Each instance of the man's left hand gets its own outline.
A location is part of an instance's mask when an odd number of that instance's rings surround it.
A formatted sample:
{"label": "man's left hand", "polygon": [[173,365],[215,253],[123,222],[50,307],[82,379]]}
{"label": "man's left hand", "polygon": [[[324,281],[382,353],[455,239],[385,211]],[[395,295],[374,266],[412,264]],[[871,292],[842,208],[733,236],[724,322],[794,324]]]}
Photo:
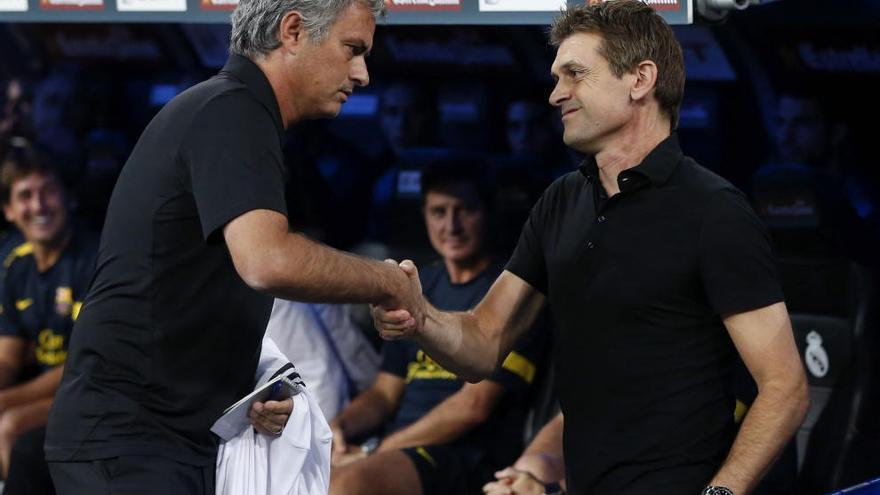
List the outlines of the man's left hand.
{"label": "man's left hand", "polygon": [[274,401],[258,402],[254,403],[249,413],[249,417],[254,427],[258,432],[273,436],[280,435],[293,410],[293,399],[289,398],[282,401]]}
{"label": "man's left hand", "polygon": [[496,481],[491,482],[484,485],[483,490],[484,494],[489,495],[540,495],[544,493],[544,485],[532,475],[527,472],[509,467],[495,473]]}

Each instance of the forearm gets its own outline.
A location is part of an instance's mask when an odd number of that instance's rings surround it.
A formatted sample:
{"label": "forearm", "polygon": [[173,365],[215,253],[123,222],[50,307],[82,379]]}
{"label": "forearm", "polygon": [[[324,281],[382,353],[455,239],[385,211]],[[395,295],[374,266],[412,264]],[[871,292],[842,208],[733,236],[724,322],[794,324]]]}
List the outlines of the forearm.
{"label": "forearm", "polygon": [[331,427],[340,428],[345,438],[353,438],[367,434],[377,429],[390,415],[393,409],[386,399],[372,389],[368,389],[359,395],[338,415],[331,422]]}
{"label": "forearm", "polygon": [[20,405],[34,402],[41,399],[52,398],[59,388],[63,371],[63,365],[60,365],[45,372],[33,379],[29,381],[13,387],[0,391],[0,410],[6,410]]}
{"label": "forearm", "polygon": [[276,297],[308,302],[340,303],[344,302],[381,304],[389,302],[407,288],[407,280],[396,265],[372,260],[334,249],[311,240],[300,234],[290,232],[264,259],[269,260],[264,291]]}
{"label": "forearm", "polygon": [[0,389],[6,388],[14,384],[17,377],[20,371],[18,367],[9,366],[4,364],[0,364]]}
{"label": "forearm", "polygon": [[544,483],[548,483],[557,482],[565,478],[564,462],[561,453],[536,453],[524,454],[514,463],[514,469],[527,472]]}
{"label": "forearm", "polygon": [[[379,446],[380,451],[417,446],[443,444],[456,440],[487,420],[498,399],[503,392],[501,386],[490,381],[474,385],[464,385],[472,390],[462,390],[444,400],[417,421],[386,437]],[[479,393],[472,393],[475,387],[482,389]]]}
{"label": "forearm", "polygon": [[499,365],[503,350],[501,346],[500,331],[493,331],[482,325],[478,316],[472,313],[460,312],[445,312],[429,306],[426,315],[424,326],[415,338],[420,348],[447,370],[472,383],[482,380],[491,374]]}
{"label": "forearm", "polygon": [[803,420],[809,403],[805,383],[799,383],[791,386],[776,386],[769,384],[761,389],[755,401],[747,414],[728,456],[724,463],[710,484],[729,487],[736,495],[745,495],[751,492],[771,466],[781,451],[790,440]]}
{"label": "forearm", "polygon": [[565,475],[565,468],[563,456],[563,431],[564,421],[561,412],[544,426],[537,434],[519,459],[514,463],[514,468],[528,472],[546,483],[561,480]]}

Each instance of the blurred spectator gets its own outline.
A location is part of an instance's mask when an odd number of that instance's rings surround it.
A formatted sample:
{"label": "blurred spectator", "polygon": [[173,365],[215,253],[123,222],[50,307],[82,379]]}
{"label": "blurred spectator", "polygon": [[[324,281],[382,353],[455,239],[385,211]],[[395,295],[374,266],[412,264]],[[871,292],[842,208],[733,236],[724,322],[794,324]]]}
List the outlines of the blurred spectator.
{"label": "blurred spectator", "polygon": [[562,145],[560,121],[558,111],[549,105],[547,98],[549,91],[541,89],[528,96],[512,100],[508,105],[506,113],[506,142],[510,155],[537,160],[537,169],[535,173],[548,183],[564,174],[575,170],[577,164],[572,159]]}
{"label": "blurred spectator", "polygon": [[327,421],[335,417],[355,394],[371,384],[376,375],[379,363],[379,355],[352,318],[353,306],[340,304],[316,304],[276,299],[267,327],[266,333],[295,366],[312,394],[318,402]]}
{"label": "blurred spectator", "polygon": [[34,95],[33,108],[33,124],[36,143],[56,156],[62,158],[58,172],[62,174],[62,179],[70,181],[79,174],[79,166],[82,154],[82,145],[79,134],[82,129],[85,110],[80,106],[84,103],[78,100],[78,83],[75,71],[60,69],[51,73],[37,85]]}
{"label": "blurred spectator", "polygon": [[[527,406],[526,397],[539,365],[537,360],[542,354],[544,332],[533,329],[516,344],[513,351],[491,378],[475,384],[466,383],[445,370],[410,341],[393,341],[385,343],[381,370],[372,386],[353,400],[331,423],[334,436],[330,494],[462,494],[476,491],[493,471],[511,462],[519,449]],[[491,254],[488,235],[486,193],[478,170],[460,165],[433,166],[421,176],[424,218],[432,245],[443,261],[427,267],[420,274],[423,292],[430,302],[441,308],[452,310],[469,310],[480,300],[504,265]],[[357,441],[384,429],[385,434],[377,448],[353,445]]]}
{"label": "blurred spectator", "polygon": [[[781,255],[842,255],[866,263],[874,257],[873,247],[877,245],[878,227],[876,203],[868,182],[856,171],[847,141],[849,127],[840,113],[840,105],[833,105],[817,95],[801,89],[787,89],[780,93],[776,107],[775,126],[772,130],[774,158],[755,173],[752,188],[757,210],[772,231]],[[811,235],[808,243],[804,233]]]}
{"label": "blurred spectator", "polygon": [[575,169],[564,149],[554,119],[557,114],[545,97],[549,92],[535,90],[532,96],[513,99],[508,105],[505,116],[505,132],[507,152],[494,158],[490,178],[494,188],[492,207],[495,217],[492,222],[496,229],[496,244],[500,252],[508,254],[513,250],[529,211],[546,188],[555,179]]}
{"label": "blurred spectator", "polygon": [[[36,466],[13,462],[14,470],[10,469],[11,452],[16,441],[25,432],[45,426],[53,397],[59,386],[71,332],[94,269],[97,239],[71,226],[65,189],[58,175],[42,156],[27,148],[15,148],[0,166],[0,190],[6,219],[16,225],[26,242],[14,248],[4,263],[6,271],[0,320],[0,468],[7,481],[4,494],[34,493],[30,478],[41,472],[48,474],[42,454],[33,458]],[[40,443],[35,446],[16,446],[16,450],[42,451],[41,434],[23,437]]]}
{"label": "blurred spectator", "polygon": [[792,165],[800,165],[825,172],[836,181],[840,182],[851,205],[861,218],[865,219],[877,216],[876,196],[871,194],[866,184],[855,170],[853,160],[855,159],[848,151],[849,126],[840,115],[834,113],[831,103],[823,101],[820,97],[801,91],[788,90],[779,94],[776,111],[774,139],[778,163]]}
{"label": "blurred spectator", "polygon": [[398,213],[415,218],[416,209],[405,206],[414,199],[418,204],[419,192],[419,177],[425,161],[442,152],[433,152],[439,118],[436,93],[425,86],[402,82],[394,82],[381,92],[379,110],[379,123],[388,148],[379,158],[378,168],[384,171],[373,187],[368,234],[368,239],[393,245],[412,244],[411,240],[423,238],[418,222],[406,221],[396,223],[393,219]]}
{"label": "blurred spectator", "polygon": [[414,147],[424,147],[434,145],[438,124],[438,113],[437,96],[431,89],[421,84],[416,84],[399,81],[386,86],[380,95],[379,116],[379,123],[392,157],[398,157],[403,150]]}
{"label": "blurred spectator", "polygon": [[127,139],[121,132],[108,129],[99,128],[91,131],[86,138],[86,153],[84,167],[76,185],[76,216],[85,226],[96,231],[102,228],[105,215],[111,194],[119,173],[130,150],[130,146]]}
{"label": "blurred spectator", "polygon": [[24,145],[32,140],[33,136],[32,119],[32,108],[31,97],[23,81],[19,79],[11,79],[6,83],[2,114],[0,114],[0,156],[5,156],[11,145]]}

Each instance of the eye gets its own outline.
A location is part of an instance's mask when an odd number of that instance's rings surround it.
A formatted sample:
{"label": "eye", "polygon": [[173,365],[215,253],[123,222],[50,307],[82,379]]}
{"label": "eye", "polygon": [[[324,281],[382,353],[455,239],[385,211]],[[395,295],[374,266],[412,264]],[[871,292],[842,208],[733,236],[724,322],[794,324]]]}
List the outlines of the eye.
{"label": "eye", "polygon": [[366,47],[359,44],[350,43],[345,45],[348,49],[352,56],[360,56],[366,52]]}

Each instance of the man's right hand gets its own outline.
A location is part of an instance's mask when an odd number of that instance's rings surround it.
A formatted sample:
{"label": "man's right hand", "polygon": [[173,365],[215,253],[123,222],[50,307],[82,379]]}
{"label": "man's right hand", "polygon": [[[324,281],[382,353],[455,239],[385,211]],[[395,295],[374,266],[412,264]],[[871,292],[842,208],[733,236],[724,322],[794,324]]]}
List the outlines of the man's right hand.
{"label": "man's right hand", "polygon": [[[398,265],[407,278],[407,283],[393,299],[385,304],[371,306],[374,323],[382,338],[388,340],[395,340],[412,336],[424,325],[427,309],[427,304],[423,296],[417,269],[412,261],[406,259]],[[385,261],[395,263],[392,259]]]}

